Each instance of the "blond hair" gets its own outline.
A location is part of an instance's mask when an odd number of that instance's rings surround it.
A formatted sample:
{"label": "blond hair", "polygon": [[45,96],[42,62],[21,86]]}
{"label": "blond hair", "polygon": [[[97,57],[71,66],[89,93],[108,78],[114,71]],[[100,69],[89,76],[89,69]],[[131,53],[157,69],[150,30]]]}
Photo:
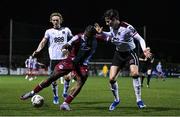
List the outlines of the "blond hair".
{"label": "blond hair", "polygon": [[50,16],[50,22],[52,22],[52,17],[54,16],[58,16],[59,17],[61,22],[60,23],[64,22],[63,21],[63,19],[62,15],[58,12],[53,12]]}

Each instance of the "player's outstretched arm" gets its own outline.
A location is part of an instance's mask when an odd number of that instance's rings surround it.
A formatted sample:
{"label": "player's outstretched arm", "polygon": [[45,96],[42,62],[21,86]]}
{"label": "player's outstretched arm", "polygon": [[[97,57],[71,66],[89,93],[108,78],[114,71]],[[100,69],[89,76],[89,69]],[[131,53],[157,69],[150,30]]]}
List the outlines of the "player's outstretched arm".
{"label": "player's outstretched arm", "polygon": [[47,39],[45,38],[43,38],[39,44],[37,49],[34,51],[32,55],[33,57],[41,51],[45,46],[47,42]]}

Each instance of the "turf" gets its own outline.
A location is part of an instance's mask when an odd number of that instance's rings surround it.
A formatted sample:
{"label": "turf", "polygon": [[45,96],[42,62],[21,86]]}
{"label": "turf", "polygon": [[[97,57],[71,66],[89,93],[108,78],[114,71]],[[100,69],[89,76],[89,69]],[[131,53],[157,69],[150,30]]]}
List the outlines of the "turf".
{"label": "turf", "polygon": [[[52,93],[51,86],[45,89],[38,94],[42,95],[45,99],[45,104],[40,108],[36,108],[32,107],[30,99],[23,101],[19,99],[19,96],[26,92],[31,90],[40,82],[47,77],[38,77],[36,80],[30,81],[24,79],[24,76],[0,76],[0,116],[180,116],[180,88],[179,83],[180,85],[180,79],[176,78],[167,78],[166,81],[161,81],[163,80],[152,78],[150,88],[144,86],[142,89],[142,97],[144,101],[148,108],[141,110],[139,110],[136,105],[134,92],[132,86],[132,79],[128,77],[118,78],[119,87],[121,102],[118,106],[116,110],[112,111],[113,112],[108,111],[108,108],[111,103],[113,99],[112,93],[109,88],[108,78],[95,77],[91,77],[90,76],[79,95],[74,99],[70,106],[71,106],[72,111],[59,111],[59,105],[53,105],[52,100],[53,95]],[[63,99],[61,96],[63,85],[59,83],[59,88],[60,102],[63,103]],[[71,87],[73,84],[71,82]]]}

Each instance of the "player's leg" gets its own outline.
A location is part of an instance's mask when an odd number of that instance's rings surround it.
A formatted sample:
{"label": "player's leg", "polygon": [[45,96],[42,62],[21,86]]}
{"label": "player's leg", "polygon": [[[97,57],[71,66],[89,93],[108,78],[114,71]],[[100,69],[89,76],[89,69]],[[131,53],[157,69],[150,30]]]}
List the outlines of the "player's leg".
{"label": "player's leg", "polygon": [[147,74],[148,75],[147,78],[147,87],[149,88],[151,76],[152,76],[151,73],[152,73],[151,69],[148,69]]}
{"label": "player's leg", "polygon": [[145,74],[143,72],[141,75],[141,87],[143,87],[144,77],[145,79]]}
{"label": "player's leg", "polygon": [[65,100],[60,106],[60,109],[63,110],[70,110],[69,104],[73,101],[74,98],[78,95],[82,88],[86,80],[86,79],[83,78],[83,80],[78,80],[78,79],[82,79],[81,78],[77,78],[77,83],[76,81],[76,83],[72,88],[69,94]]}
{"label": "player's leg", "polygon": [[119,103],[120,101],[118,87],[117,79],[119,71],[119,67],[117,66],[111,66],[110,68],[110,72],[109,81],[111,90],[114,97],[114,101],[113,102],[110,106],[109,109],[110,111],[114,110]]}
{"label": "player's leg", "polygon": [[145,106],[141,98],[141,83],[138,70],[138,66],[133,64],[131,64],[130,67],[130,73],[133,79],[133,86],[136,98],[137,106],[141,109],[145,107],[146,107],[146,104]]}
{"label": "player's leg", "polygon": [[47,87],[51,84],[53,84],[51,83],[55,81],[60,77],[66,75],[71,71],[71,68],[69,67],[68,71],[66,66],[63,67],[67,70],[65,70],[60,68],[59,66],[63,65],[60,63],[57,65],[56,66],[53,72],[48,79],[45,80],[39,84],[30,92],[26,93],[20,97],[22,100],[25,100],[31,97],[43,89]]}
{"label": "player's leg", "polygon": [[54,81],[56,81],[59,77],[64,75],[68,73],[69,72],[59,71],[55,69],[53,73],[53,74],[50,75],[50,77],[39,84],[31,91],[27,93],[26,93],[20,97],[21,100],[25,100],[32,97],[33,96],[45,88],[49,86],[50,86],[50,84]]}
{"label": "player's leg", "polygon": [[[144,80],[146,76],[147,72],[147,66],[143,64],[144,65],[139,66],[140,71],[141,71],[140,75],[141,81],[141,87],[143,87]],[[135,61],[134,58],[133,60]],[[134,63],[133,62],[133,64],[134,64]]]}
{"label": "player's leg", "polygon": [[69,105],[76,96],[78,95],[86,81],[88,76],[88,67],[86,66],[84,66],[80,68],[80,72],[82,73],[78,74],[76,72],[76,78],[77,82],[76,83],[71,90],[69,94],[65,100],[60,106],[60,109],[63,110],[68,110],[69,112],[70,108]]}
{"label": "player's leg", "polygon": [[30,68],[29,75],[29,81],[32,81],[33,79],[33,70],[34,69]]}
{"label": "player's leg", "polygon": [[[56,81],[54,81],[53,83],[52,81],[51,88],[52,86],[53,96],[53,103],[55,104],[59,104],[58,90],[58,85]],[[60,61],[56,60],[51,60],[50,62],[50,66],[51,74],[52,74],[55,67],[58,63]]]}
{"label": "player's leg", "polygon": [[53,83],[52,81],[51,87],[52,85],[53,97],[54,95],[53,102],[55,104],[59,104],[58,90],[58,86],[56,81],[54,81]]}
{"label": "player's leg", "polygon": [[158,72],[158,79],[162,79],[162,73],[160,72]]}
{"label": "player's leg", "polygon": [[33,71],[33,79],[37,79],[37,75],[39,74],[39,69],[38,68],[34,68]]}
{"label": "player's leg", "polygon": [[60,83],[63,84],[64,84],[64,77],[60,77]]}
{"label": "player's leg", "polygon": [[27,68],[25,79],[29,79],[29,70],[31,69]]}
{"label": "player's leg", "polygon": [[109,81],[110,86],[112,93],[114,97],[114,99],[110,106],[109,105],[109,110],[111,111],[115,109],[116,107],[120,102],[118,87],[117,78],[119,74],[120,70],[120,66],[122,68],[124,65],[125,61],[122,59],[120,59],[125,57],[120,56],[124,54],[122,53],[117,51],[116,50],[113,58],[112,63],[112,64],[110,68]]}
{"label": "player's leg", "polygon": [[[70,86],[70,80],[75,80],[74,79],[75,75],[73,71],[70,72],[70,73],[64,76],[64,86],[62,95],[64,98],[65,100],[68,95],[68,90]],[[73,82],[74,82],[75,81],[73,81]]]}
{"label": "player's leg", "polygon": [[129,58],[129,62],[128,60],[130,67],[130,75],[132,76],[133,80],[133,86],[136,98],[137,105],[139,109],[145,108],[147,106],[145,105],[144,104],[141,98],[141,80],[139,76],[139,60],[135,52],[133,51],[131,51],[128,58]]}
{"label": "player's leg", "polygon": [[161,73],[162,79],[164,82],[166,77],[164,72],[162,71]]}

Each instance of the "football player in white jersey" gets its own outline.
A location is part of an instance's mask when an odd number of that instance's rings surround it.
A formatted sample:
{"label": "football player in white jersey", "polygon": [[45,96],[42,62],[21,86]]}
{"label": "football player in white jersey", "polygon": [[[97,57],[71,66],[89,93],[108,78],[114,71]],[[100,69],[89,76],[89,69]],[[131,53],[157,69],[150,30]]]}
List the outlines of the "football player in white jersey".
{"label": "football player in white jersey", "polygon": [[105,12],[104,17],[107,26],[108,25],[110,27],[110,31],[108,32],[106,32],[102,31],[103,27],[100,27],[99,24],[95,24],[95,27],[98,32],[104,36],[107,40],[107,41],[111,41],[116,47],[113,58],[112,63],[110,70],[109,81],[112,92],[114,97],[114,101],[112,103],[109,108],[110,111],[114,110],[119,103],[120,103],[120,99],[119,96],[117,78],[118,74],[120,71],[125,65],[125,63],[128,63],[129,64],[130,72],[131,77],[132,75],[133,81],[133,86],[135,93],[137,106],[141,109],[145,107],[147,107],[146,106],[141,99],[141,84],[139,74],[139,69],[138,67],[139,63],[138,58],[135,51],[134,50],[136,47],[134,42],[134,38],[135,39],[139,42],[142,49],[146,57],[152,55],[146,49],[146,44],[144,40],[137,32],[133,27],[133,26],[127,23],[123,22],[119,20],[119,15],[118,11],[114,9],[110,9]]}
{"label": "football player in white jersey", "polygon": [[25,79],[28,79],[30,82],[33,76],[33,67],[34,61],[32,56],[29,56],[29,58],[25,60],[25,66],[27,69],[27,71]]}
{"label": "football player in white jersey", "polygon": [[162,78],[163,81],[165,81],[165,78],[164,73],[162,67],[161,61],[159,61],[156,67],[157,75],[157,76],[160,80]]}
{"label": "football player in white jersey", "polygon": [[[51,75],[53,71],[56,64],[60,62],[62,60],[66,58],[61,50],[62,46],[68,42],[72,37],[73,36],[71,30],[67,27],[61,27],[62,21],[63,23],[63,18],[61,14],[57,12],[55,12],[50,15],[50,21],[53,25],[53,27],[49,29],[47,29],[44,36],[39,44],[37,49],[34,51],[32,55],[34,56],[38,53],[45,47],[46,43],[48,43],[48,48],[50,60],[50,65]],[[55,82],[52,83],[52,88],[54,95],[53,103],[55,104],[59,104],[58,89],[57,83]],[[69,88],[69,80],[65,80],[64,87],[65,88]],[[63,96],[66,96],[67,90],[67,89],[63,91]]]}

